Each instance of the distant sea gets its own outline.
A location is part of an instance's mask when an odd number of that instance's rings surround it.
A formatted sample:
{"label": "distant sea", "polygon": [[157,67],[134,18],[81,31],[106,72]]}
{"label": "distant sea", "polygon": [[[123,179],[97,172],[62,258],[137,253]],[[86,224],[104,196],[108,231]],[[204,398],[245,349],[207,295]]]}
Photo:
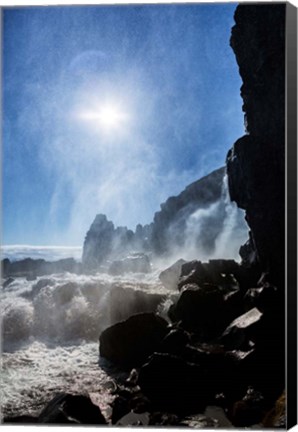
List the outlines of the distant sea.
{"label": "distant sea", "polygon": [[20,260],[27,258],[38,259],[43,259],[47,261],[55,261],[60,259],[69,258],[73,258],[77,261],[81,261],[82,253],[82,246],[50,246],[16,245],[5,245],[1,247],[1,259],[7,258],[11,261],[15,261]]}

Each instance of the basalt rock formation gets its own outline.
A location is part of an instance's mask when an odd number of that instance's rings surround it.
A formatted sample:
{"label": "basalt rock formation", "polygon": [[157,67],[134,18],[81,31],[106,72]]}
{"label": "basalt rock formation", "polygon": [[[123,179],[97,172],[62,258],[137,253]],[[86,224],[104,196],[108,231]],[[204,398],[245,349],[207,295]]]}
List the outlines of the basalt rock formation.
{"label": "basalt rock formation", "polygon": [[[205,254],[213,254],[217,239],[223,229],[227,214],[227,193],[224,182],[225,168],[222,167],[186,187],[179,195],[168,198],[165,203],[160,204],[161,210],[155,213],[153,222],[149,225],[138,224],[134,232],[125,227],[117,227],[102,214],[97,215],[88,232],[85,239],[83,253],[83,265],[85,270],[98,270],[100,266],[105,264],[107,260],[120,260],[136,252],[151,253],[155,256],[160,256],[192,249],[199,250]],[[242,214],[239,209],[235,230],[242,231],[247,229]],[[200,229],[196,229],[198,218],[200,222]]]}
{"label": "basalt rock formation", "polygon": [[[168,198],[166,202],[161,205],[161,210],[155,213],[152,228],[151,242],[153,251],[158,254],[165,254],[171,251],[173,247],[184,247],[189,216],[195,213],[199,209],[204,209],[222,198],[223,180],[225,173],[224,167],[215,171],[186,187],[179,195]],[[222,204],[218,210],[217,218],[219,223],[214,223],[211,216],[206,218],[199,240],[201,248],[207,251],[211,251],[214,247],[215,240],[222,228],[222,223],[225,216],[225,211],[223,199]]]}
{"label": "basalt rock formation", "polygon": [[249,244],[242,251],[242,255],[246,260],[249,254],[254,262],[258,263],[263,271],[269,272],[274,282],[279,285],[283,284],[284,276],[284,258],[285,196],[285,60],[285,4],[242,5],[237,8],[235,14],[235,25],[232,30],[231,45],[235,53],[240,73],[243,83],[241,89],[247,134],[237,141],[227,155],[227,169],[230,197],[238,206],[246,211],[246,219],[251,231]]}

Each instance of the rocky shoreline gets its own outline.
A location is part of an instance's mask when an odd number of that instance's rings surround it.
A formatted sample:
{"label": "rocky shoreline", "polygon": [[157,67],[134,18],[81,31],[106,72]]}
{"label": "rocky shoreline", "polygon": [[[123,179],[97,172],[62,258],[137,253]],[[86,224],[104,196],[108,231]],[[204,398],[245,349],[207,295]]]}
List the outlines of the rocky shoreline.
{"label": "rocky shoreline", "polygon": [[241,90],[248,133],[236,142],[227,157],[227,172],[231,199],[245,210],[250,232],[249,241],[240,248],[242,263],[224,259],[205,262],[197,260],[189,262],[180,261],[161,275],[160,279],[175,288],[177,295],[175,302],[160,316],[155,306],[114,324],[100,334],[99,354],[125,373],[128,379],[115,383],[111,415],[106,419],[87,396],[64,394],[56,396],[37,417],[6,418],[3,422],[78,424],[200,427],[253,427],[286,428],[285,359],[285,298],[284,275],[284,84],[285,4],[255,5],[244,5],[237,6],[231,42],[243,81]]}

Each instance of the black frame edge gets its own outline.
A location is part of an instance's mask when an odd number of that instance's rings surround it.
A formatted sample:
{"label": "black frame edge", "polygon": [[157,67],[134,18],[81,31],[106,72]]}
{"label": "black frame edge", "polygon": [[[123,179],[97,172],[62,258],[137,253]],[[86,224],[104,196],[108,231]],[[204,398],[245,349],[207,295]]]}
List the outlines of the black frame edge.
{"label": "black frame edge", "polygon": [[297,8],[288,2],[286,5],[286,93],[287,97],[286,110],[286,121],[287,127],[286,131],[287,165],[286,179],[287,189],[286,221],[287,226],[286,239],[287,244],[286,253],[286,290],[287,300],[286,304],[287,310],[286,319],[287,337],[286,363],[287,367],[286,383],[287,393],[287,429],[294,427],[297,423]]}

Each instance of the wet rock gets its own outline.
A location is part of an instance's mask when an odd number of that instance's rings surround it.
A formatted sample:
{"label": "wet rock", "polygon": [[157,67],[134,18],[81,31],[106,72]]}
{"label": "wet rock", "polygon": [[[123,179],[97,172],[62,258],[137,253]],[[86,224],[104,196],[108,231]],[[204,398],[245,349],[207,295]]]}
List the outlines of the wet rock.
{"label": "wet rock", "polygon": [[264,286],[256,288],[250,288],[246,293],[243,300],[246,308],[246,310],[253,309],[251,308],[256,307],[262,312],[267,311],[275,309],[276,311],[280,305],[280,298],[279,293],[276,287],[268,284],[264,285]]}
{"label": "wet rock", "polygon": [[130,404],[130,395],[129,397],[121,396],[117,396],[113,401],[111,404],[112,410],[112,414],[111,418],[112,424],[116,424],[119,420],[129,413],[131,409]]}
{"label": "wet rock", "polygon": [[113,261],[110,266],[108,272],[113,275],[122,275],[126,273],[147,273],[151,272],[151,265],[148,256],[142,253],[137,253],[132,255],[121,260]]}
{"label": "wet rock", "polygon": [[92,424],[103,425],[107,423],[98,406],[94,405],[89,397],[81,395],[77,395],[62,393],[54,397],[42,411],[39,416],[38,422],[41,423],[51,424],[49,423],[62,424],[70,423],[73,424]]}
{"label": "wet rock", "polygon": [[10,277],[4,281],[2,286],[3,288],[4,289],[8,287],[12,282],[14,282],[15,279],[11,277]]}
{"label": "wet rock", "polygon": [[206,417],[211,419],[215,421],[216,422],[215,426],[219,428],[231,429],[234,426],[232,424],[227,417],[225,412],[222,407],[216,406],[208,406],[205,411],[204,414]]}
{"label": "wet rock", "polygon": [[116,426],[148,426],[149,424],[150,419],[150,415],[148,412],[140,413],[136,413],[131,411],[124,416],[119,420],[117,421]]}
{"label": "wet rock", "polygon": [[176,304],[170,309],[170,316],[173,321],[181,321],[181,326],[187,330],[197,331],[209,335],[214,335],[223,325],[222,321],[226,318],[222,312],[224,307],[224,299],[222,294],[216,286],[212,285],[204,285],[204,288],[193,284],[183,286],[184,290],[181,294]]}
{"label": "wet rock", "polygon": [[37,296],[42,289],[48,286],[53,286],[55,283],[53,279],[40,279],[37,283],[33,285],[32,290],[32,297],[33,297]]}
{"label": "wet rock", "polygon": [[262,394],[251,387],[247,391],[245,396],[241,400],[234,403],[233,408],[231,419],[234,426],[239,427],[247,427],[256,424],[260,423],[264,416],[264,411],[265,407],[264,402],[264,398]]}
{"label": "wet rock", "polygon": [[158,305],[164,300],[164,295],[152,293],[146,291],[146,287],[142,289],[124,288],[120,285],[113,285],[108,294],[107,309],[105,310],[107,321],[112,324],[127,319],[132,315],[145,312],[156,312]]}
{"label": "wet rock", "polygon": [[186,417],[181,423],[182,428],[183,427],[188,427],[194,429],[211,429],[216,428],[218,427],[218,423],[216,419],[213,419],[213,418],[203,414],[198,414],[190,417]]}
{"label": "wet rock", "polygon": [[167,323],[166,321],[153,313],[143,313],[134,315],[129,318],[125,321],[119,322],[103,331],[100,336],[100,355],[121,367],[128,368],[140,366],[154,350],[158,348],[159,344],[168,332]]}
{"label": "wet rock", "polygon": [[1,262],[1,269],[2,277],[7,277],[9,274],[10,265],[11,263],[9,259],[8,258],[4,258]]}
{"label": "wet rock", "polygon": [[159,278],[162,283],[167,289],[171,290],[175,290],[177,289],[180,276],[181,272],[182,265],[186,263],[185,259],[180,259],[177,261],[172,265],[171,266],[160,273]]}
{"label": "wet rock", "polygon": [[186,346],[186,345],[190,343],[191,338],[189,333],[180,328],[175,328],[169,332],[163,340],[160,346],[160,352],[164,352],[176,355],[180,355],[184,353]]}
{"label": "wet rock", "polygon": [[[127,387],[128,383],[126,381],[125,386],[118,387],[117,395],[111,404],[112,410],[112,414],[111,418],[112,424],[120,424],[120,422],[123,426],[125,422],[132,420],[137,420],[136,415],[130,416],[130,414],[141,414],[146,413],[147,415],[151,408],[149,400],[140,392],[140,389],[137,385],[133,386],[129,382],[129,387]],[[141,421],[141,418],[137,419]],[[124,422],[121,420],[124,419]]]}
{"label": "wet rock", "polygon": [[157,412],[159,411],[151,413],[149,425],[152,426],[180,426],[183,424],[181,424],[179,416],[175,414],[171,413],[163,412]]}
{"label": "wet rock", "polygon": [[212,398],[213,392],[213,387],[203,370],[199,365],[185,361],[183,358],[163,353],[154,353],[150,358],[147,363],[142,366],[140,370],[138,383],[142,391],[156,407],[176,413],[198,412],[204,408]]}
{"label": "wet rock", "polygon": [[179,291],[185,285],[194,283],[198,285],[201,285],[206,283],[213,284],[220,286],[223,290],[227,289],[229,291],[233,286],[238,289],[238,283],[233,274],[238,274],[240,265],[233,260],[210,260],[209,262],[203,263],[200,261],[195,260],[183,264],[181,270],[181,276],[178,285]]}
{"label": "wet rock", "polygon": [[169,317],[173,322],[181,321],[181,326],[187,330],[196,332],[206,339],[214,337],[221,333],[232,319],[239,313],[241,304],[241,296],[237,287],[236,282],[233,287],[234,282],[230,277],[228,284],[223,276],[222,286],[218,286],[211,283],[203,283],[200,286],[194,283],[183,285],[181,294],[176,303],[169,309]]}
{"label": "wet rock", "polygon": [[225,346],[233,349],[242,349],[240,348],[248,349],[250,342],[255,340],[256,331],[260,326],[261,319],[263,315],[257,308],[254,308],[237,318],[227,327],[222,336],[220,340]]}

